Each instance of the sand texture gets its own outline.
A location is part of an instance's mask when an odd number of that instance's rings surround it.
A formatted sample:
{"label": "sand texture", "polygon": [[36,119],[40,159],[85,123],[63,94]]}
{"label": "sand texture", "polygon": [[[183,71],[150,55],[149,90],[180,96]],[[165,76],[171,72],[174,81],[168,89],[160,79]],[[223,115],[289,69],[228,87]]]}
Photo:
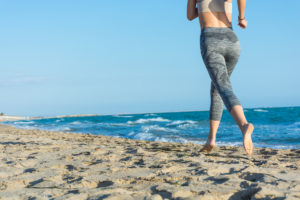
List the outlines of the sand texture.
{"label": "sand texture", "polygon": [[300,150],[279,150],[264,148],[254,148],[252,159],[248,157],[243,148],[222,146],[215,148],[211,154],[199,153],[203,145],[143,141],[73,133],[18,129],[5,125],[0,125],[0,199],[58,199],[63,200],[67,199],[112,200],[151,200],[172,199],[176,200],[195,199],[290,199],[300,199]]}

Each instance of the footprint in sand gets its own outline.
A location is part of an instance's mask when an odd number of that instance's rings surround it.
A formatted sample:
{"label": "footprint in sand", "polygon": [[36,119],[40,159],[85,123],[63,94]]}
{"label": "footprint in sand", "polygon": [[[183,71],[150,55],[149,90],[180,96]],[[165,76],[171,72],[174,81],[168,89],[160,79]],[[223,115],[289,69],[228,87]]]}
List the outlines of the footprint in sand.
{"label": "footprint in sand", "polygon": [[76,182],[79,182],[84,178],[80,177],[72,176],[65,174],[63,174],[62,179],[68,183],[68,184]]}
{"label": "footprint in sand", "polygon": [[278,151],[279,150],[273,150],[264,148],[260,150],[259,153],[265,155],[269,155],[267,156],[272,155],[277,155]]}
{"label": "footprint in sand", "polygon": [[154,185],[156,186],[152,186],[151,189],[151,195],[157,195],[157,194],[159,195],[163,198],[172,199],[172,192],[170,192],[165,189],[160,188],[158,185]]}
{"label": "footprint in sand", "polygon": [[230,179],[227,177],[216,177],[210,176],[212,177],[209,177],[203,180],[213,181],[215,185],[216,184],[222,184],[228,181]]}
{"label": "footprint in sand", "polygon": [[90,161],[86,163],[90,166],[103,163],[103,160],[102,159],[98,159],[94,161]]}
{"label": "footprint in sand", "polygon": [[114,184],[115,183],[109,180],[105,180],[107,181],[100,181],[97,186],[97,188],[106,187],[108,187]]}
{"label": "footprint in sand", "polygon": [[74,190],[70,190],[66,193],[64,194],[79,194],[80,193],[78,189],[72,189]]}
{"label": "footprint in sand", "polygon": [[140,159],[136,161],[135,160],[134,165],[136,165],[141,166],[139,167],[145,166],[144,160],[142,159]]}
{"label": "footprint in sand", "polygon": [[119,160],[120,162],[125,161],[129,161],[133,158],[131,156],[127,156],[127,157],[122,158]]}
{"label": "footprint in sand", "polygon": [[72,171],[78,169],[73,165],[65,165],[65,167],[68,171]]}
{"label": "footprint in sand", "polygon": [[274,185],[278,185],[278,182],[288,182],[285,180],[281,179],[269,174],[256,173],[244,172],[240,177],[240,178],[253,182],[261,182],[270,184]]}
{"label": "footprint in sand", "polygon": [[23,173],[30,173],[38,171],[34,168],[28,168],[24,170]]}
{"label": "footprint in sand", "polygon": [[77,153],[72,154],[72,156],[76,156],[85,155],[91,155],[91,152],[87,152],[89,151],[85,152],[81,152],[76,154]]}

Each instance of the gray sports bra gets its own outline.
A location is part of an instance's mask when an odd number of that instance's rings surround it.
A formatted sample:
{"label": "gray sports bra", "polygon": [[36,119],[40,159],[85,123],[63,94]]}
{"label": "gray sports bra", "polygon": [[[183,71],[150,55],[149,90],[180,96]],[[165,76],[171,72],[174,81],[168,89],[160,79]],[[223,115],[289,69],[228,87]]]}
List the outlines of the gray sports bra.
{"label": "gray sports bra", "polygon": [[197,0],[197,5],[198,11],[199,13],[204,12],[221,12],[232,13],[232,2],[228,0]]}

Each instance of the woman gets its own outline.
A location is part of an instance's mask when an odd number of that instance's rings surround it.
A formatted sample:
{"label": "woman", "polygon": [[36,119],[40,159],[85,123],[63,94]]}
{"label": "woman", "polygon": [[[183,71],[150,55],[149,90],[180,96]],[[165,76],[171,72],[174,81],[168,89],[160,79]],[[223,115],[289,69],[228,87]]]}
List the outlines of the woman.
{"label": "woman", "polygon": [[[221,119],[223,108],[223,102],[230,113],[238,125],[243,135],[243,143],[245,150],[248,155],[251,155],[253,150],[253,145],[251,135],[254,129],[253,123],[248,123],[245,117],[243,109],[239,100],[235,95],[232,88],[230,80],[230,76],[238,60],[240,53],[240,44],[238,39],[232,29],[231,19],[232,15],[232,0],[188,0],[187,9],[187,19],[192,20],[198,17],[200,22],[201,30],[200,42],[201,54],[205,65],[211,79],[211,85],[210,94],[211,98],[210,109],[210,129],[208,138],[206,143],[201,151],[210,152],[215,145],[216,135]],[[238,24],[240,27],[245,29],[247,26],[247,22],[244,15],[245,11],[246,0],[237,0],[239,13]]]}

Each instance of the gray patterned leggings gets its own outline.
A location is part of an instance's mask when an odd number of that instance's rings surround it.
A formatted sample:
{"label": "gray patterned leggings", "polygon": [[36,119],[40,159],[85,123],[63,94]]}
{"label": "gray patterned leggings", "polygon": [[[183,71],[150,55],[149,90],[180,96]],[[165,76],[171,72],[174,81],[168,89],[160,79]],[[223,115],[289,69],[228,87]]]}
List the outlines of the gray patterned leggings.
{"label": "gray patterned leggings", "polygon": [[200,42],[201,54],[205,65],[208,71],[209,75],[211,79],[211,87],[210,94],[211,98],[210,109],[210,120],[220,121],[222,116],[223,108],[223,101],[229,113],[234,105],[241,105],[239,100],[234,93],[231,84],[230,80],[230,76],[234,68],[238,61],[240,54],[240,44],[238,39],[231,27],[206,27],[201,30]]}

